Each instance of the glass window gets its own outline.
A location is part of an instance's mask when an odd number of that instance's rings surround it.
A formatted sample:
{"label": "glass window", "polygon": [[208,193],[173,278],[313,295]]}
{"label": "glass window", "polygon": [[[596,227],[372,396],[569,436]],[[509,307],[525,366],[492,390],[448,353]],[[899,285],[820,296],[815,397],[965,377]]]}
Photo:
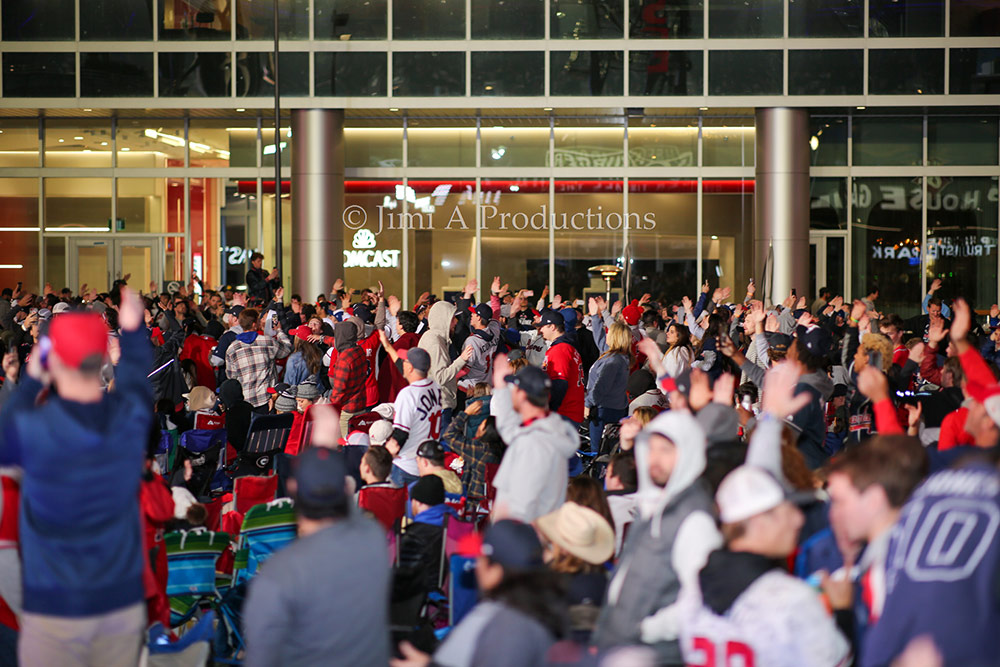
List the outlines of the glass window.
{"label": "glass window", "polygon": [[975,178],[929,178],[927,186],[927,282],[940,277],[944,282],[944,297],[963,296],[975,307],[985,308],[997,301],[997,287],[996,274],[997,260],[998,182],[996,177]]}
{"label": "glass window", "polygon": [[331,40],[380,40],[387,38],[387,0],[314,0],[314,13],[315,17],[314,32],[316,39]]}
{"label": "glass window", "polygon": [[619,96],[623,94],[623,53],[611,51],[552,51],[551,55],[550,82],[550,93],[554,96]]}
{"label": "glass window", "polygon": [[703,180],[702,276],[714,287],[728,287],[738,296],[753,274],[753,259],[754,181],[738,179]]}
{"label": "glass window", "polygon": [[950,94],[995,94],[1000,93],[1000,48],[951,48],[950,53]]}
{"label": "glass window", "polygon": [[810,178],[810,229],[826,230],[847,229],[847,180],[842,178]]}
{"label": "glass window", "polygon": [[345,166],[349,168],[356,168],[379,167],[391,168],[403,166],[402,161],[402,149],[403,133],[400,121],[400,126],[395,128],[389,127],[355,127],[345,128]]}
{"label": "glass window", "polygon": [[[246,68],[240,67],[237,73],[236,88],[238,97],[274,97],[273,52],[262,52],[260,53],[237,53],[238,61],[246,64]],[[290,52],[282,51],[279,55],[279,67],[280,91],[282,96],[309,96],[309,52]]]}
{"label": "glass window", "polygon": [[482,275],[485,281],[498,274],[514,290],[527,289],[535,291],[535,299],[541,296],[541,290],[548,284],[549,270],[549,256],[548,227],[553,217],[549,204],[549,179],[492,180],[481,180],[481,193]]}
{"label": "glass window", "polygon": [[701,95],[703,91],[703,51],[631,51],[629,55],[630,77],[630,94],[636,96],[672,96]]}
{"label": "glass window", "polygon": [[471,56],[472,76],[471,95],[500,96],[544,96],[544,52],[500,51],[502,52],[473,52]]}
{"label": "glass window", "polygon": [[[221,178],[191,178],[190,183],[190,232],[191,244],[194,261],[202,263],[201,275],[211,278],[219,274],[220,232],[222,226],[220,204],[226,198],[226,180]],[[283,235],[289,245],[285,247],[285,267],[290,260],[290,237],[286,231]],[[183,186],[176,188],[170,182],[167,197],[176,197],[175,190],[183,190]],[[289,205],[283,212],[283,220],[290,220]],[[150,196],[148,189],[144,194]],[[284,226],[291,227],[287,222]]]}
{"label": "glass window", "polygon": [[[345,186],[344,231],[344,278],[347,283],[360,288],[375,285],[381,280],[387,293],[403,296],[402,248],[403,208],[406,197],[401,182],[390,180],[373,180],[355,181],[347,180]],[[356,234],[363,229],[375,236],[376,248],[355,247],[354,240]],[[353,254],[362,250],[381,251],[381,255],[376,262],[376,256],[364,254],[360,256]],[[408,253],[412,259],[414,251],[412,244]],[[420,212],[408,207],[407,213]],[[358,246],[368,246],[359,239]]]}
{"label": "glass window", "polygon": [[815,116],[810,119],[811,129],[810,146],[812,166],[840,166],[847,165],[847,119],[842,117],[829,117]]}
{"label": "glass window", "polygon": [[782,91],[782,52],[777,50],[765,51],[712,51],[709,55],[709,94],[714,95],[780,95]]}
{"label": "glass window", "polygon": [[[117,178],[117,231],[129,233],[162,233],[166,231],[164,213],[168,190],[172,184],[178,190],[183,190],[183,179],[149,178]],[[168,180],[173,182],[168,185]]]}
{"label": "glass window", "polygon": [[66,236],[44,237],[45,273],[43,280],[55,286],[68,286],[67,273]]}
{"label": "glass window", "polygon": [[[262,146],[261,167],[269,167],[273,169],[275,156],[277,150],[274,144],[274,138],[275,132],[273,126],[270,129],[265,126],[261,130],[261,138]],[[288,168],[291,164],[291,158],[293,147],[291,139],[290,119],[284,118],[279,132],[281,156],[281,165]]]}
{"label": "glass window", "polygon": [[0,159],[5,167],[39,167],[39,121],[35,119],[6,119],[2,124],[2,130],[0,130]]}
{"label": "glass window", "polygon": [[118,119],[116,129],[116,137],[117,163],[118,167],[144,168],[183,167],[186,141],[184,137],[184,124],[183,120],[131,119]]}
{"label": "glass window", "polygon": [[138,3],[133,0],[92,0],[81,5],[80,22],[80,39],[86,41],[152,40],[152,3]]}
{"label": "glass window", "polygon": [[553,167],[605,167],[616,168],[624,166],[623,150],[624,130],[620,119],[557,119],[554,134],[555,151]]}
{"label": "glass window", "polygon": [[861,166],[888,165],[922,165],[922,119],[918,117],[899,117],[893,118],[871,117],[854,117],[853,122],[853,164]]}
{"label": "glass window", "polygon": [[[237,20],[237,38],[251,40],[274,40],[273,3],[250,0],[236,0]],[[305,40],[309,38],[309,0],[280,0],[279,5],[279,39]]]}
{"label": "glass window", "polygon": [[950,7],[950,36],[1000,36],[1000,3],[995,0],[966,0],[964,1],[952,1]]}
{"label": "glass window", "polygon": [[404,53],[398,52],[393,54],[393,95],[405,97],[460,96],[465,95],[465,54],[461,52],[420,52]]}
{"label": "glass window", "polygon": [[62,40],[71,41],[75,39],[75,0],[48,0],[44,3],[36,2],[23,2],[11,1],[0,3],[0,22],[2,22],[2,41],[53,41]]}
{"label": "glass window", "polygon": [[227,97],[230,93],[230,79],[229,68],[231,57],[229,53],[217,52],[166,53],[160,52],[159,57],[159,97]]}
{"label": "glass window", "polygon": [[655,166],[678,167],[689,167],[697,165],[698,124],[696,118],[656,118],[648,117],[640,119],[629,118],[628,139],[629,167],[651,167]]}
{"label": "glass window", "polygon": [[928,161],[930,165],[998,165],[998,132],[997,117],[933,117],[928,118]]}
{"label": "glass window", "polygon": [[410,226],[409,270],[413,296],[429,291],[439,297],[446,297],[460,292],[470,277],[475,275],[476,241],[476,201],[474,180],[419,181],[409,180],[406,196],[412,198],[408,210],[411,215]]}
{"label": "glass window", "polygon": [[863,33],[864,18],[863,20],[864,4],[863,0],[789,0],[789,37],[861,37]]}
{"label": "glass window", "polygon": [[698,204],[697,181],[693,179],[665,180],[629,180],[629,248],[631,259],[631,294],[651,293],[655,300],[670,303],[697,286],[697,208]]}
{"label": "glass window", "polygon": [[915,37],[942,36],[944,23],[944,0],[869,0],[869,37]]}
{"label": "glass window", "polygon": [[438,0],[434,3],[423,0],[393,0],[393,39],[401,40],[438,39],[465,39],[465,0]]}
{"label": "glass window", "polygon": [[162,19],[157,25],[159,40],[231,40],[232,4],[227,2],[189,2],[185,0],[160,0]]}
{"label": "glass window", "polygon": [[[34,228],[34,231],[22,231],[19,225],[16,230],[9,229],[15,225],[0,227],[0,281],[4,285],[13,288],[18,281],[22,282],[22,288],[25,293],[39,293],[39,247],[40,235],[37,229],[37,191],[34,198],[35,224],[26,228]],[[22,197],[8,191],[8,187],[0,181],[0,205],[6,209],[9,204],[16,206],[20,203],[30,204],[29,197]],[[5,179],[9,180],[29,180],[27,179]]]}
{"label": "glass window", "polygon": [[223,120],[191,118],[189,125],[189,134],[190,148],[189,161],[191,167],[257,167],[257,126],[255,118],[236,120]]}
{"label": "glass window", "polygon": [[45,209],[45,229],[49,230],[58,228],[64,231],[110,231],[111,214],[112,178],[46,178],[44,183]]}
{"label": "glass window", "polygon": [[864,57],[864,50],[857,50],[790,50],[788,68],[788,91],[790,95],[863,95]]}
{"label": "glass window", "polygon": [[110,119],[96,120],[77,119],[73,120],[49,119],[45,121],[45,167],[112,167],[112,136]]}
{"label": "glass window", "polygon": [[471,34],[473,39],[544,39],[544,0],[472,0],[471,9]]}
{"label": "glass window", "polygon": [[783,33],[783,0],[711,0],[709,4],[709,38],[744,38],[781,37]]}
{"label": "glass window", "polygon": [[551,39],[590,39],[603,38],[620,39],[624,37],[623,0],[608,0],[604,3],[585,0],[551,0],[550,5],[551,16],[550,25]]}
{"label": "glass window", "polygon": [[[555,230],[555,290],[566,300],[584,299],[595,294],[605,294],[606,286],[604,279],[588,270],[594,265],[623,264],[625,254],[623,244],[624,211],[621,180],[616,179],[600,180],[555,180],[554,213],[551,223]],[[621,281],[615,280],[612,287],[620,287]]]}
{"label": "glass window", "polygon": [[865,296],[874,285],[879,287],[878,310],[885,313],[896,313],[905,318],[919,314],[922,287],[920,259],[921,219],[921,178],[854,178],[853,188],[852,263],[854,296]]}
{"label": "glass window", "polygon": [[632,2],[630,9],[631,28],[630,33],[631,38],[669,39],[704,38],[704,2],[700,0],[642,0],[641,3]]}
{"label": "glass window", "polygon": [[256,180],[238,181],[231,180],[225,183],[225,205],[221,211],[220,244],[220,284],[238,285],[244,283],[250,254],[260,248],[257,239],[257,209]]}
{"label": "glass window", "polygon": [[23,53],[7,52],[2,54],[3,64],[3,89],[4,97],[72,97],[76,96],[75,77],[75,53]]}
{"label": "glass window", "polygon": [[[5,232],[35,232],[39,231],[38,206],[38,178],[1,178],[0,183],[0,231]],[[9,263],[14,257],[7,256],[0,259],[0,263]]]}
{"label": "glass window", "polygon": [[544,167],[549,165],[549,142],[550,130],[548,126],[548,119],[539,119],[540,125],[544,120],[544,126],[534,127],[506,127],[491,119],[483,118],[480,132],[481,152],[481,166],[486,167]]}
{"label": "glass window", "polygon": [[941,94],[944,90],[944,49],[869,49],[869,94],[881,95]]}
{"label": "glass window", "polygon": [[755,162],[754,154],[755,146],[755,130],[753,118],[724,118],[706,117],[703,122],[703,166],[753,166]]}
{"label": "glass window", "polygon": [[81,53],[81,76],[80,89],[82,97],[151,97],[153,93],[153,57],[151,53]]}
{"label": "glass window", "polygon": [[382,52],[362,52],[352,53],[330,52],[315,52],[316,80],[315,94],[319,96],[385,96],[387,92],[387,63],[386,54]]}
{"label": "glass window", "polygon": [[474,119],[449,123],[443,121],[423,121],[411,119],[407,130],[408,148],[408,167],[440,167],[461,166],[474,167],[476,163],[476,131]]}

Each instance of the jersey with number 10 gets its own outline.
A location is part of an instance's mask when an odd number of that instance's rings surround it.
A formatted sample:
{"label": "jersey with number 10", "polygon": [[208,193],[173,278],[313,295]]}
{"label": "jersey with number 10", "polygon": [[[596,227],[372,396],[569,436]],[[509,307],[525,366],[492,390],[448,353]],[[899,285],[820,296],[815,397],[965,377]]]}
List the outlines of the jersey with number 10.
{"label": "jersey with number 10", "polygon": [[442,412],[441,401],[441,389],[430,377],[403,388],[397,396],[394,405],[395,414],[393,427],[408,433],[406,441],[394,464],[413,475],[417,474],[415,458],[417,449],[422,442],[429,439],[436,440],[440,438]]}

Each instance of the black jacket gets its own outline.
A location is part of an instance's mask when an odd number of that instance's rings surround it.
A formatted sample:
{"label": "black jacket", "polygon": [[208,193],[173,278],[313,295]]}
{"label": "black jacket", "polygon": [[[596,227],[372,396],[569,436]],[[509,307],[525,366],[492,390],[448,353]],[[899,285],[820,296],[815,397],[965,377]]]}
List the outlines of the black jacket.
{"label": "black jacket", "polygon": [[398,602],[433,591],[438,585],[443,533],[443,526],[416,522],[409,525],[399,539],[399,560],[394,576],[392,592],[392,602]]}
{"label": "black jacket", "polygon": [[270,302],[273,298],[274,292],[280,285],[280,279],[276,278],[272,280],[268,280],[269,273],[262,268],[260,269],[251,268],[247,273],[246,280],[248,296],[252,298],[256,297],[261,299],[266,303]]}

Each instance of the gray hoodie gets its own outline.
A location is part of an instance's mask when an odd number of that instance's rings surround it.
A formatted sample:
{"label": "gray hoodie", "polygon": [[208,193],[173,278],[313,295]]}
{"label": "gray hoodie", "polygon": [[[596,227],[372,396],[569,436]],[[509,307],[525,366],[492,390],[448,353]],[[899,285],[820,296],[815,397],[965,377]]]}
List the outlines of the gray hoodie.
{"label": "gray hoodie", "polygon": [[[675,602],[682,587],[694,584],[711,551],[721,546],[722,541],[712,514],[712,498],[707,488],[699,479],[705,467],[706,442],[704,432],[694,417],[685,411],[673,410],[662,414],[649,423],[636,439],[635,450],[638,480],[638,518],[631,526],[617,567],[610,581],[605,602],[594,633],[594,642],[601,648],[644,643],[651,645],[661,664],[683,664],[678,643],[679,621]],[[655,433],[672,441],[677,449],[675,466],[666,485],[662,488],[653,483],[649,473],[649,439]]]}
{"label": "gray hoodie", "polygon": [[431,308],[427,317],[429,328],[420,338],[418,346],[429,353],[431,364],[428,376],[440,386],[442,409],[456,408],[457,374],[465,365],[465,361],[460,358],[452,361],[450,357],[450,334],[451,324],[456,308],[453,304],[443,301],[438,301]]}
{"label": "gray hoodie", "polygon": [[505,518],[515,519],[528,523],[560,507],[565,501],[568,478],[568,459],[572,457],[580,444],[576,429],[566,420],[554,412],[525,426],[512,405],[509,386],[494,392],[490,402],[490,413],[495,416],[497,429],[507,448],[494,480],[494,486],[497,491],[495,504]]}

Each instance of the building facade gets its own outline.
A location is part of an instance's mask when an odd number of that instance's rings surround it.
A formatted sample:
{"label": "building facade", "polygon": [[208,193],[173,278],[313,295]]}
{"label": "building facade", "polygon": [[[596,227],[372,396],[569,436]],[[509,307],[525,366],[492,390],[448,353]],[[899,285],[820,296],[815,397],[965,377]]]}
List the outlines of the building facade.
{"label": "building facade", "polygon": [[[706,280],[741,291],[750,277],[765,281],[782,261],[801,269],[791,284],[812,295],[821,285],[856,297],[877,281],[884,309],[910,315],[934,276],[981,306],[997,302],[1000,144],[1000,2],[973,0],[609,0],[278,0],[280,132],[274,132],[274,4],[257,0],[153,0],[150,4],[117,0],[0,0],[0,285],[103,286],[127,273],[135,285],[183,280],[194,271],[212,285],[242,283],[249,252],[259,248],[275,266],[275,196],[283,210],[281,270],[289,287],[313,290],[342,273],[350,286],[365,287],[379,279],[408,303],[425,290],[443,296],[475,277],[577,298],[603,289],[593,265],[619,264],[630,293],[678,298]],[[766,139],[762,119],[773,109],[805,109],[802,128]],[[783,182],[785,153],[807,162],[804,172]],[[792,255],[770,242],[795,235]],[[282,185],[275,188],[274,160],[280,146]],[[786,203],[789,184],[805,203]]]}

